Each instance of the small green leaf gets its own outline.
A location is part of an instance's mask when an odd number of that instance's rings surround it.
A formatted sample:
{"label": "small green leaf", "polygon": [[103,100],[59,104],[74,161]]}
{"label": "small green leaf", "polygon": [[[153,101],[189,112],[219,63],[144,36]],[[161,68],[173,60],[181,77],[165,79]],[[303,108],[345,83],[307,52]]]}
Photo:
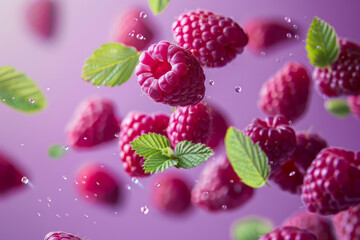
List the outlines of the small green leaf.
{"label": "small green leaf", "polygon": [[136,139],[131,142],[130,143],[131,146],[133,150],[135,150],[136,154],[137,154],[147,159],[152,155],[160,153],[164,152],[163,151],[163,149],[167,149],[171,146],[168,138],[162,135],[154,133],[146,133],[148,134],[143,134]]}
{"label": "small green leaf", "polygon": [[153,173],[160,172],[164,171],[164,170],[177,165],[178,161],[177,159],[172,159],[165,156],[163,154],[159,152],[160,153],[157,153],[148,158],[144,163],[145,174],[146,173]]}
{"label": "small green leaf", "polygon": [[158,14],[162,12],[167,6],[170,1],[171,0],[148,0],[149,4],[151,9],[154,14]]}
{"label": "small green leaf", "polygon": [[267,219],[262,218],[258,217],[250,217],[237,221],[232,225],[231,230],[232,239],[235,240],[257,240],[262,236],[272,231],[273,227],[273,224]]}
{"label": "small green leaf", "polygon": [[129,47],[125,47],[124,45],[116,43],[109,43],[101,46],[100,49],[96,50],[91,57],[86,60],[86,64],[83,68],[82,76],[84,80],[90,82],[95,86],[99,86],[101,85],[114,87],[115,86],[120,85],[127,81],[131,76],[138,62],[139,57],[140,53],[133,48]]}
{"label": "small green leaf", "polygon": [[0,101],[17,110],[26,113],[34,113],[43,110],[47,105],[45,97],[42,92],[37,86],[35,82],[28,77],[23,73],[17,71],[12,67],[7,66],[3,67],[0,67]]}
{"label": "small green leaf", "polygon": [[66,154],[66,151],[63,146],[56,144],[51,146],[50,146],[48,150],[48,154],[50,158],[57,159],[61,158],[62,157]]}
{"label": "small green leaf", "polygon": [[266,183],[270,173],[270,168],[267,157],[258,144],[254,144],[250,138],[250,137],[244,135],[241,131],[231,127],[228,128],[225,138],[225,143],[227,155],[232,166],[234,170],[242,181],[247,185],[254,188],[258,188],[263,186]]}
{"label": "small green leaf", "polygon": [[332,26],[331,26],[319,18],[315,17],[312,22],[309,29],[307,35],[306,44],[306,48],[308,55],[309,60],[310,58],[310,63],[316,67],[323,68],[328,66],[332,63],[337,60],[340,50],[338,41],[336,33]]}
{"label": "small green leaf", "polygon": [[340,118],[344,118],[350,114],[351,114],[351,110],[347,102],[347,101],[340,99],[331,99],[326,101],[325,102],[325,107],[329,113],[330,113]]}
{"label": "small green leaf", "polygon": [[180,167],[188,169],[188,168],[192,168],[205,162],[208,158],[214,154],[214,152],[208,147],[204,144],[199,143],[195,144],[191,142],[187,141],[183,141],[179,143],[178,143],[175,148],[175,152],[179,161],[177,167]]}

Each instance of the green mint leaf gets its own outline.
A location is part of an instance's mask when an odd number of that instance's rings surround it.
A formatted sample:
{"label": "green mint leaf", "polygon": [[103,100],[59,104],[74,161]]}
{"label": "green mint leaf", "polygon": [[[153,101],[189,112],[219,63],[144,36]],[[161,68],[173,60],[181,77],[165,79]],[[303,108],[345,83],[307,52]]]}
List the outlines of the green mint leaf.
{"label": "green mint leaf", "polygon": [[136,139],[131,142],[130,143],[131,146],[134,151],[135,149],[135,153],[147,159],[151,156],[155,154],[159,154],[159,153],[169,158],[169,157],[164,154],[163,153],[164,149],[169,149],[167,148],[171,147],[170,142],[168,138],[160,134],[152,133],[146,133],[148,134],[143,134]]}
{"label": "green mint leaf", "polygon": [[144,162],[143,166],[145,170],[145,173],[152,173],[161,172],[173,166],[175,166],[178,164],[178,160],[176,159],[172,159],[165,156],[160,152],[155,154],[150,157]]}
{"label": "green mint leaf", "polygon": [[19,111],[26,113],[33,113],[38,112],[44,109],[47,105],[45,97],[41,90],[37,87],[36,83],[23,73],[16,71],[13,67],[5,66],[0,68],[0,101],[5,104]]}
{"label": "green mint leaf", "polygon": [[351,114],[351,110],[347,102],[347,101],[340,99],[331,99],[326,101],[325,102],[325,107],[329,113],[330,113],[340,118],[344,118],[350,114]]}
{"label": "green mint leaf", "polygon": [[250,137],[244,135],[241,131],[231,127],[228,128],[225,138],[225,144],[227,155],[232,166],[234,170],[242,181],[247,185],[254,188],[262,187],[266,183],[270,173],[270,168],[267,157],[258,144],[254,144],[250,138]]}
{"label": "green mint leaf", "polygon": [[170,1],[171,0],[148,0],[149,4],[151,9],[154,14],[158,14],[165,10],[165,9]]}
{"label": "green mint leaf", "polygon": [[332,26],[331,26],[319,18],[315,17],[312,22],[308,31],[307,35],[306,44],[306,48],[308,55],[311,64],[316,67],[323,68],[328,66],[332,63],[337,60],[340,50],[338,41],[336,33]]}
{"label": "green mint leaf", "polygon": [[199,143],[197,144],[187,141],[182,141],[176,145],[175,150],[176,155],[179,161],[176,167],[180,167],[188,169],[196,166],[201,164],[206,161],[209,157],[213,155],[214,153],[211,149],[204,144]]}
{"label": "green mint leaf", "polygon": [[268,220],[263,218],[257,217],[250,217],[236,221],[232,226],[231,229],[232,240],[257,240],[262,236],[272,231],[273,227],[273,224]]}
{"label": "green mint leaf", "polygon": [[82,77],[85,81],[91,82],[95,86],[110,86],[112,87],[123,84],[125,82],[130,78],[138,62],[139,57],[140,53],[133,48],[129,47],[125,47],[124,45],[116,43],[109,43],[101,46],[100,49],[95,50],[92,56],[86,60],[86,64],[83,68]]}
{"label": "green mint leaf", "polygon": [[48,150],[48,154],[50,158],[57,159],[61,158],[62,157],[66,154],[66,151],[63,146],[56,144],[51,146],[50,146]]}

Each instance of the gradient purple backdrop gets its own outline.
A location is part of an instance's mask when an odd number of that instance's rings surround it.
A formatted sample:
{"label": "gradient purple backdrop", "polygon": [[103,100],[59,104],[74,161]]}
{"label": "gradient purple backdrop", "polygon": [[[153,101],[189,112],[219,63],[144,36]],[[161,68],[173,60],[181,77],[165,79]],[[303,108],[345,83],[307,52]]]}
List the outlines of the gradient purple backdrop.
{"label": "gradient purple backdrop", "polygon": [[[153,16],[145,0],[56,0],[59,7],[59,18],[55,37],[49,41],[44,41],[31,34],[24,23],[25,7],[31,0],[0,0],[0,66],[10,65],[32,77],[43,90],[48,100],[48,108],[39,114],[26,115],[0,104],[1,125],[0,149],[11,155],[26,172],[34,188],[25,187],[0,199],[0,239],[15,240],[23,239],[40,240],[50,231],[63,230],[91,240],[122,239],[134,240],[145,239],[207,239],[211,240],[229,239],[229,227],[234,220],[249,215],[260,215],[272,219],[277,226],[290,214],[304,208],[299,197],[279,190],[275,185],[259,189],[251,201],[239,209],[212,214],[194,208],[192,212],[180,218],[163,215],[153,208],[149,199],[150,190],[154,187],[154,177],[139,180],[145,187],[136,186],[124,172],[119,158],[116,141],[89,151],[76,151],[70,148],[66,156],[56,161],[48,158],[47,153],[49,145],[57,143],[66,145],[64,130],[66,125],[80,101],[89,96],[98,95],[107,97],[115,101],[118,114],[123,117],[131,110],[148,112],[161,111],[170,113],[169,107],[152,102],[147,96],[142,95],[134,76],[125,84],[117,88],[95,87],[81,79],[81,70],[85,60],[102,44],[108,42],[112,22],[121,11],[132,5],[139,5],[148,15],[147,20],[153,22],[157,27],[158,34],[156,40],[172,40],[171,24],[177,16],[186,10],[201,8],[232,17],[241,24],[254,17],[288,17],[301,31],[299,40],[293,39],[291,44],[270,52],[265,52],[265,56],[255,55],[247,50],[226,67],[218,69],[205,69],[207,80],[206,98],[224,110],[233,126],[243,129],[255,117],[264,117],[257,106],[260,86],[287,61],[298,61],[305,64],[311,70],[304,48],[305,32],[314,16],[320,17],[333,25],[339,35],[360,42],[360,32],[356,26],[360,21],[358,0],[345,1],[331,0],[227,0],[223,1],[193,0],[171,1],[166,10],[158,16]],[[89,204],[79,199],[73,188],[73,177],[78,168],[88,162],[100,162],[110,167],[117,174],[123,190],[124,202],[118,209],[109,209]],[[323,100],[313,89],[308,113],[293,126],[297,130],[311,130],[327,139],[329,145],[343,147],[350,150],[360,150],[360,121],[352,117],[341,120],[330,115],[323,109]],[[191,170],[178,170],[192,182],[197,180],[203,165]],[[147,205],[150,211],[147,215],[141,214],[140,207]],[[241,86],[241,93],[234,92],[235,86]],[[131,191],[125,190],[125,184],[131,185]],[[210,79],[216,83],[212,86],[207,83]],[[222,154],[223,148],[216,153]]]}

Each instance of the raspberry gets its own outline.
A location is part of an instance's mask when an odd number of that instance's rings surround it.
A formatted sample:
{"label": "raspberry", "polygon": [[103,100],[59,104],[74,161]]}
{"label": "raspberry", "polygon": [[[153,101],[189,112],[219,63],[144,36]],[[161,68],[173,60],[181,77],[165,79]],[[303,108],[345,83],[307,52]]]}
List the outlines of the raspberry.
{"label": "raspberry", "polygon": [[349,41],[345,39],[339,39],[340,50],[340,54],[338,58],[335,62],[330,65],[330,69],[326,68],[315,68],[313,73],[313,77],[317,88],[320,93],[328,97],[333,97],[343,95],[356,95],[360,94],[360,47],[355,43]]}
{"label": "raspberry", "polygon": [[302,229],[295,227],[286,226],[284,227],[278,228],[271,232],[267,234],[262,236],[259,240],[317,240],[317,238],[311,233],[303,229]]}
{"label": "raspberry", "polygon": [[253,19],[246,23],[244,28],[249,37],[249,43],[248,45],[251,50],[257,53],[263,51],[267,51],[289,40],[289,33],[291,37],[297,34],[295,30],[291,25],[286,25],[277,20],[273,19]]}
{"label": "raspberry", "polygon": [[192,191],[192,202],[201,208],[208,211],[230,210],[239,207],[247,202],[253,195],[254,189],[246,185],[242,182],[234,171],[229,161],[226,157],[221,157],[216,159],[215,159],[205,166],[201,174],[199,181]]}
{"label": "raspberry", "polygon": [[122,122],[121,125],[121,130],[119,136],[119,147],[120,155],[125,171],[131,176],[148,176],[143,169],[143,164],[145,160],[140,156],[136,154],[134,150],[132,150],[130,143],[132,141],[143,134],[151,132],[159,134],[166,135],[166,129],[168,125],[169,121],[169,116],[162,114],[155,114],[149,115],[137,112],[130,112]]}
{"label": "raspberry", "polygon": [[198,61],[190,52],[179,46],[162,40],[161,42],[151,45],[148,50],[143,52],[140,56],[139,61],[140,61],[135,70],[139,84],[143,92],[156,102],[160,102],[172,106],[182,106],[195,105],[203,99],[205,92],[205,76],[202,67]]}
{"label": "raspberry", "polygon": [[358,206],[351,207],[348,209],[344,211],[342,211],[333,216],[333,224],[335,227],[335,231],[338,238],[338,239],[345,240],[360,240],[360,205],[356,205]]}
{"label": "raspberry", "polygon": [[80,195],[85,199],[90,201],[95,202],[103,203],[113,205],[117,204],[120,200],[120,191],[119,186],[113,174],[106,168],[102,165],[98,164],[91,164],[84,167],[77,173],[76,177],[75,186]]}
{"label": "raspberry", "polygon": [[67,128],[67,137],[69,145],[76,148],[89,148],[100,144],[109,141],[116,139],[115,135],[119,133],[120,127],[119,121],[115,115],[113,103],[111,101],[104,98],[97,97],[93,97],[87,99],[83,101],[77,109],[74,115]]}
{"label": "raspberry", "polygon": [[331,222],[329,221],[325,218],[317,214],[308,212],[309,211],[303,211],[295,214],[288,219],[284,222],[283,226],[291,226],[300,228],[308,231],[314,234],[318,240],[335,240],[335,238],[333,234]]}
{"label": "raspberry", "polygon": [[321,151],[308,169],[304,178],[304,182],[302,188],[302,193],[301,197],[305,205],[309,211],[325,215],[337,213],[359,203],[360,203],[360,171],[359,167],[360,159],[360,152],[356,153],[339,148],[330,147],[332,148],[326,148]]}
{"label": "raspberry", "polygon": [[51,232],[46,235],[44,239],[45,240],[84,240],[80,238],[71,234],[60,231],[55,231],[57,232]]}
{"label": "raspberry", "polygon": [[12,162],[12,161],[8,156],[1,152],[0,153],[0,195],[4,194],[11,191],[12,190],[20,187],[24,185],[23,184],[21,180],[24,175]]}
{"label": "raspberry", "polygon": [[315,134],[304,133],[296,133],[296,145],[294,153],[290,157],[284,164],[282,164],[278,172],[274,175],[272,180],[278,184],[280,188],[286,191],[293,193],[301,193],[301,186],[303,182],[303,178],[305,174],[307,169],[315,158],[318,153],[324,148],[327,147],[327,143],[322,138]]}
{"label": "raspberry", "polygon": [[207,144],[210,137],[212,124],[211,121],[211,117],[209,111],[207,107],[204,103],[199,103],[194,106],[181,107],[176,110],[171,114],[169,124],[167,128],[167,135],[170,141],[172,146],[174,147],[180,142],[185,140],[190,141],[194,143],[200,143]]}
{"label": "raspberry", "polygon": [[281,114],[293,122],[303,115],[307,107],[309,98],[309,93],[311,80],[307,70],[303,64],[291,62],[284,66],[268,81],[264,84],[261,90],[259,105],[263,112],[269,116],[273,116],[277,114]]}
{"label": "raspberry", "polygon": [[142,10],[137,8],[129,8],[124,11],[118,16],[114,22],[112,29],[110,38],[111,42],[115,42],[123,44],[130,47],[136,47],[137,51],[141,51],[145,49],[149,44],[152,40],[154,34],[154,30],[149,23],[149,19],[143,19],[141,16]]}
{"label": "raspberry", "polygon": [[194,10],[179,16],[172,26],[176,43],[189,50],[198,58],[202,65],[209,67],[222,67],[234,59],[236,55],[242,53],[248,41],[248,39],[242,28],[233,19],[202,10]]}
{"label": "raspberry", "polygon": [[45,0],[38,0],[30,4],[27,9],[27,16],[26,14],[27,19],[27,23],[32,31],[38,35],[42,37],[46,38],[50,37],[53,33],[54,32],[54,28],[56,9],[56,5],[53,1]]}
{"label": "raspberry", "polygon": [[348,103],[349,107],[351,110],[351,111],[355,116],[356,117],[360,119],[360,95],[356,95],[358,96],[349,96],[348,99]]}
{"label": "raspberry", "polygon": [[162,211],[166,213],[170,213],[179,214],[183,213],[188,210],[191,204],[191,194],[190,189],[186,181],[181,177],[176,175],[172,175],[166,174],[156,179],[154,187],[152,191],[152,201],[157,208]]}
{"label": "raspberry", "polygon": [[223,142],[229,125],[226,119],[224,114],[216,107],[212,104],[207,105],[210,111],[210,113],[212,125],[210,138],[207,145],[211,148],[213,149],[220,145]]}
{"label": "raspberry", "polygon": [[277,116],[266,118],[265,120],[255,119],[246,127],[244,131],[245,135],[250,137],[254,143],[258,143],[262,150],[264,151],[268,158],[269,164],[271,168],[271,176],[278,170],[282,163],[284,163],[293,152],[295,150],[296,140],[296,136],[294,130],[289,126],[288,122],[284,117],[280,115],[275,115]]}

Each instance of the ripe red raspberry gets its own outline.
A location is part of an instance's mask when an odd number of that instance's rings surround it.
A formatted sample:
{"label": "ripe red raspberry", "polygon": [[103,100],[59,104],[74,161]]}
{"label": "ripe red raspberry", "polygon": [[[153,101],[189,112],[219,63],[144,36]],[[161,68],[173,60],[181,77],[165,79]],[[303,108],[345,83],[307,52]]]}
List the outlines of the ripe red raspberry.
{"label": "ripe red raspberry", "polygon": [[245,128],[244,133],[245,135],[250,137],[254,143],[258,143],[262,150],[264,151],[268,158],[269,164],[271,168],[271,175],[275,174],[278,169],[288,158],[292,154],[295,149],[296,143],[296,136],[294,131],[289,125],[288,120],[284,117],[280,115],[275,116],[266,118],[265,120],[255,119]]}
{"label": "ripe red raspberry", "polygon": [[4,153],[0,152],[0,195],[2,195],[9,192],[14,189],[18,188],[24,185],[22,182],[22,179],[25,175],[13,164],[11,159],[6,155]]}
{"label": "ripe red raspberry", "polygon": [[339,240],[360,240],[360,205],[356,205],[356,206],[350,208],[346,210],[340,212],[333,216],[333,224],[335,227],[335,232]]}
{"label": "ripe red raspberry", "polygon": [[60,231],[54,231],[56,232],[51,232],[46,235],[44,239],[45,240],[85,240],[71,234]]}
{"label": "ripe red raspberry", "polygon": [[349,96],[348,99],[348,104],[351,111],[354,115],[356,117],[360,119],[360,95],[356,95],[358,96]]}
{"label": "ripe red raspberry", "polygon": [[185,140],[190,141],[194,143],[200,143],[207,144],[210,137],[212,124],[210,115],[209,111],[207,107],[204,103],[199,103],[194,106],[180,107],[171,114],[169,124],[167,128],[167,135],[170,141],[172,146],[174,147],[180,142]]}
{"label": "ripe red raspberry", "polygon": [[130,47],[135,47],[138,51],[142,51],[148,46],[152,39],[154,34],[154,30],[151,26],[148,18],[144,19],[145,13],[141,9],[135,8],[129,8],[124,11],[118,16],[114,22],[112,29],[110,38],[111,42],[115,42],[123,44]]}
{"label": "ripe red raspberry", "polygon": [[211,148],[213,149],[220,145],[221,144],[223,144],[226,133],[227,130],[229,125],[225,116],[220,109],[219,109],[212,104],[208,104],[207,106],[208,106],[210,113],[212,125],[210,138],[207,145]]}
{"label": "ripe red raspberry", "polygon": [[275,19],[263,19],[252,19],[246,23],[244,28],[249,38],[249,43],[248,45],[251,50],[257,53],[264,51],[267,51],[280,44],[290,40],[288,36],[295,37],[297,31],[291,25],[287,25]]}
{"label": "ripe red raspberry", "polygon": [[54,26],[56,18],[56,5],[54,1],[46,0],[38,0],[33,2],[28,6],[26,16],[26,21],[32,31],[42,37],[46,38],[51,37],[54,32]]}
{"label": "ripe red raspberry", "polygon": [[67,127],[67,137],[69,145],[75,148],[87,148],[95,146],[108,141],[114,140],[116,137],[115,135],[119,133],[120,129],[120,125],[119,121],[115,115],[113,103],[111,101],[104,98],[97,97],[93,97],[83,101],[77,109],[72,119]]}
{"label": "ripe red raspberry", "polygon": [[208,211],[217,211],[234,209],[243,205],[253,196],[254,189],[246,185],[242,182],[234,171],[229,161],[226,157],[220,157],[208,163],[201,173],[199,181],[196,186],[192,190],[192,202],[201,208]]}
{"label": "ripe red raspberry", "polygon": [[122,122],[121,125],[121,130],[119,136],[119,145],[120,157],[123,163],[123,166],[126,172],[131,176],[148,176],[148,174],[145,174],[143,167],[144,160],[141,156],[137,155],[131,147],[130,142],[134,140],[139,136],[140,136],[144,133],[148,133],[151,132],[159,134],[166,135],[166,129],[168,125],[169,121],[169,116],[162,114],[155,114],[149,115],[137,112],[130,112]]}
{"label": "ripe red raspberry", "polygon": [[340,50],[340,54],[338,58],[335,62],[330,65],[330,69],[326,68],[315,68],[313,74],[316,86],[319,92],[324,95],[328,97],[333,97],[343,95],[356,95],[360,94],[360,47],[355,43],[349,41],[345,39],[339,39]]}
{"label": "ripe red raspberry", "polygon": [[284,222],[283,226],[291,226],[306,230],[314,234],[318,240],[335,240],[335,238],[333,234],[331,222],[327,219],[317,214],[308,212],[309,211],[303,211],[295,214],[289,218]]}
{"label": "ripe red raspberry", "polygon": [[242,53],[248,41],[248,39],[242,28],[233,19],[202,10],[196,10],[180,15],[172,26],[176,43],[189,50],[198,58],[202,65],[209,67],[222,67],[234,59],[236,55]]}
{"label": "ripe red raspberry", "polygon": [[290,62],[285,65],[272,77],[262,87],[260,94],[259,106],[266,115],[273,116],[277,114],[281,114],[293,122],[299,119],[305,112],[308,104],[311,79],[305,66],[299,63]]}
{"label": "ripe red raspberry", "polygon": [[262,236],[259,240],[317,240],[317,238],[311,233],[303,229],[302,229],[295,227],[286,226],[284,227],[278,228],[271,232],[267,234]]}
{"label": "ripe red raspberry", "polygon": [[97,164],[90,164],[80,169],[76,176],[75,185],[76,189],[81,196],[85,199],[91,201],[95,203],[103,203],[112,205],[116,205],[120,200],[120,189],[116,179],[115,179],[113,174],[103,165]]}
{"label": "ripe red raspberry", "polygon": [[190,188],[184,178],[177,175],[169,174],[165,174],[155,179],[155,183],[152,192],[152,201],[155,207],[162,211],[166,213],[170,213],[179,214],[186,212],[189,208],[191,204],[191,195]]}
{"label": "ripe red raspberry", "polygon": [[302,188],[302,193],[301,197],[305,205],[309,211],[325,215],[334,214],[338,212],[360,203],[360,170],[359,166],[360,162],[360,152],[356,153],[339,148],[326,148],[321,151],[308,169],[304,178],[304,182]]}
{"label": "ripe red raspberry", "polygon": [[295,194],[297,193],[301,193],[301,186],[303,182],[303,178],[305,174],[307,169],[320,151],[327,146],[327,142],[316,134],[305,133],[299,132],[301,133],[296,133],[296,145],[295,150],[293,153],[285,163],[281,165],[280,169],[275,174],[272,179],[275,182],[279,185],[282,190],[288,191]]}

